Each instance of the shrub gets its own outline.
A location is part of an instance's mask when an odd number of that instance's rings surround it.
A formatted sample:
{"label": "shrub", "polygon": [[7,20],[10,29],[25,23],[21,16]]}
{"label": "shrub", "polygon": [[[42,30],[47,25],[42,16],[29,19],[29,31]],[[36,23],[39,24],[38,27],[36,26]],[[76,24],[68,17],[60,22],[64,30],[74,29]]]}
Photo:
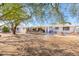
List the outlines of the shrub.
{"label": "shrub", "polygon": [[6,26],[5,25],[2,29],[2,32],[9,32],[9,28]]}

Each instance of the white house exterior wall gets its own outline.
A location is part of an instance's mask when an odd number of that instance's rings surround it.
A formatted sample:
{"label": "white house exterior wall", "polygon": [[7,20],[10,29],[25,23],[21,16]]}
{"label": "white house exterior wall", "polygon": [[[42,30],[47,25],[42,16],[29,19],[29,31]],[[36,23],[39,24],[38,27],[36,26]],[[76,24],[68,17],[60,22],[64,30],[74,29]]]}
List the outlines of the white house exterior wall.
{"label": "white house exterior wall", "polygon": [[[49,31],[48,32],[51,30],[54,32],[57,32],[57,34],[62,32],[65,33],[69,33],[73,32],[75,27],[75,26],[71,25],[54,25],[50,26],[41,26],[44,27],[45,32]],[[26,29],[28,28],[21,26],[16,27],[19,29],[17,30],[16,28],[16,32],[19,33],[26,33]],[[67,30],[63,30],[63,27],[69,27],[71,29]],[[79,26],[77,26],[76,25],[76,30],[74,31],[78,32],[79,32]],[[0,27],[0,32],[2,32],[2,27]],[[60,28],[56,30],[55,27],[59,27]],[[30,27],[30,32],[31,30],[31,29],[34,27]],[[37,27],[38,29],[38,26]],[[11,32],[11,29],[10,30]]]}

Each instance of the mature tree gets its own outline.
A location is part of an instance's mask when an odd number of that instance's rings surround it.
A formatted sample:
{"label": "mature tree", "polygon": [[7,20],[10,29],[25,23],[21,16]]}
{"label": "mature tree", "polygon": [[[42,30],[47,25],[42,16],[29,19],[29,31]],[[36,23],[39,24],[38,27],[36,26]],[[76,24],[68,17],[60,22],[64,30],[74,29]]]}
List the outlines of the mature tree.
{"label": "mature tree", "polygon": [[28,19],[29,18],[31,17],[27,14],[28,13],[24,11],[23,6],[22,4],[17,3],[13,3],[9,4],[11,3],[7,4],[9,3],[4,3],[4,4],[1,9],[2,9],[2,16],[0,18],[10,23],[11,25],[12,30],[13,34],[16,34],[16,29],[19,24],[23,21]]}

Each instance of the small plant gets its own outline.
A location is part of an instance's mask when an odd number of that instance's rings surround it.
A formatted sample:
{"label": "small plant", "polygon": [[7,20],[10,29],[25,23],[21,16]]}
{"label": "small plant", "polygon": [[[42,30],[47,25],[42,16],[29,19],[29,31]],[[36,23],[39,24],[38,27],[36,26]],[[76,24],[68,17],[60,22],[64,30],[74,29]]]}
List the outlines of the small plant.
{"label": "small plant", "polygon": [[9,28],[6,26],[5,25],[2,29],[2,32],[6,32],[4,33],[9,32]]}

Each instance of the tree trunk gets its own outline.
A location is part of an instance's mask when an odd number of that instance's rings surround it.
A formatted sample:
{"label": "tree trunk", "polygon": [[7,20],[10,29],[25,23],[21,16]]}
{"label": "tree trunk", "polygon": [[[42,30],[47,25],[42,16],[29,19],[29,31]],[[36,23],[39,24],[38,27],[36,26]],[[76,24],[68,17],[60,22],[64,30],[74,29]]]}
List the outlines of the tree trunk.
{"label": "tree trunk", "polygon": [[15,36],[16,32],[16,25],[15,27],[12,23],[12,32]]}
{"label": "tree trunk", "polygon": [[13,31],[13,34],[16,34],[16,28],[14,26],[12,33]]}

